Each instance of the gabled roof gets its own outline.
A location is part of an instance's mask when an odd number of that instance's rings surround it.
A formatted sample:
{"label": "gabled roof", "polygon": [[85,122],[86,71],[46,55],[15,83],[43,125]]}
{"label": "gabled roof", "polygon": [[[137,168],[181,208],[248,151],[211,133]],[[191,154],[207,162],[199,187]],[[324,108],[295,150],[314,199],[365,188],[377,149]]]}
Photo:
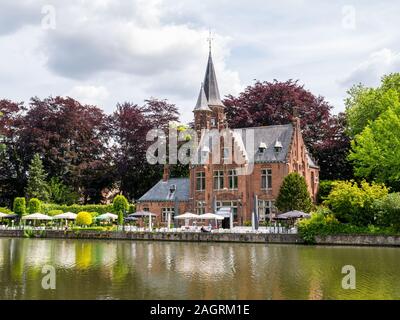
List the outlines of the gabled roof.
{"label": "gabled roof", "polygon": [[[138,200],[139,202],[152,201],[189,201],[189,178],[171,178],[166,181],[161,180],[156,184],[139,199]],[[171,186],[175,184],[176,191],[171,193]]]}
{"label": "gabled roof", "polygon": [[207,98],[205,93],[203,84],[202,83],[201,87],[197,101],[196,105],[193,111],[210,111],[212,110],[208,107],[208,103]]}
{"label": "gabled roof", "polygon": [[210,50],[207,66],[206,72],[204,80],[204,90],[208,101],[208,105],[221,106],[223,106],[222,102],[220,98],[219,90],[214,67]]}
{"label": "gabled roof", "polygon": [[[285,125],[276,125],[241,129],[242,133],[242,139],[250,159],[253,158],[255,163],[260,162],[285,162],[287,158],[288,153],[292,139],[293,129],[293,124],[287,124]],[[276,153],[275,146],[277,142],[282,145],[282,149]],[[252,137],[254,135],[254,143],[251,149],[251,143],[245,140]],[[266,147],[263,151],[259,150],[260,144],[264,144]]]}
{"label": "gabled roof", "polygon": [[[236,139],[235,148],[239,148],[234,152],[243,152],[243,155],[247,161],[256,163],[281,162],[286,162],[293,134],[293,124],[287,124],[285,125],[276,125],[260,127],[240,128],[232,130],[232,136],[235,141]],[[192,163],[203,164],[208,161],[208,155],[203,155],[203,151],[209,153],[213,148],[213,143],[218,140],[203,136]],[[281,146],[280,150],[277,152],[274,147],[277,145]],[[260,151],[260,146],[262,147]]]}

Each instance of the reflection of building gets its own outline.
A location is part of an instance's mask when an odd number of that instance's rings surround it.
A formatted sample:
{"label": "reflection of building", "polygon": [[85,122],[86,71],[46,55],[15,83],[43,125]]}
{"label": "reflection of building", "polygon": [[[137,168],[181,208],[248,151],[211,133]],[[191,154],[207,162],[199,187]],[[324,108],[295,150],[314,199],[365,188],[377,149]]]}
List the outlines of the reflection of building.
{"label": "reflection of building", "polygon": [[[311,195],[315,201],[318,186],[319,168],[311,158],[305,146],[300,128],[300,121],[296,116],[290,124],[250,128],[245,128],[233,131],[227,128],[224,106],[221,101],[212,58],[210,52],[204,81],[194,111],[194,123],[200,142],[196,155],[203,160],[191,163],[190,178],[173,179],[169,178],[168,166],[165,165],[163,179],[138,200],[138,210],[148,210],[157,214],[162,221],[170,213],[189,211],[197,213],[214,212],[223,207],[229,207],[233,212],[234,221],[240,224],[251,219],[251,212],[257,208],[260,220],[266,220],[266,215],[274,212],[274,201],[277,196],[284,177],[291,172],[298,172],[305,178]],[[216,129],[224,134],[218,138],[220,142],[216,150],[210,141],[212,137],[205,138],[202,134],[203,129],[210,130]],[[218,152],[220,156],[218,163],[211,159]],[[254,163],[253,169],[244,174],[244,170],[249,168],[249,163]],[[239,156],[235,158],[235,151]],[[244,161],[238,162],[236,158]]]}

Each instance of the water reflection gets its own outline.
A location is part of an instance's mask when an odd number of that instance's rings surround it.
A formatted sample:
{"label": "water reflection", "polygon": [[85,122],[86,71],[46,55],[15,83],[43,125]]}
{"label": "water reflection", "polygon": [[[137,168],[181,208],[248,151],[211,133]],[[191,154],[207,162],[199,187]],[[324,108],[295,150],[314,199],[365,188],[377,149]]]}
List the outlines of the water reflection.
{"label": "water reflection", "polygon": [[[0,242],[0,299],[217,299],[400,299],[400,275],[398,271],[398,265],[400,261],[400,250],[395,248],[314,247],[283,245],[151,242],[30,239],[2,238]],[[341,285],[342,276],[341,269],[346,264],[355,265],[357,272],[357,290],[342,290]],[[57,274],[57,290],[45,290],[41,288],[42,267],[47,264],[55,266]]]}

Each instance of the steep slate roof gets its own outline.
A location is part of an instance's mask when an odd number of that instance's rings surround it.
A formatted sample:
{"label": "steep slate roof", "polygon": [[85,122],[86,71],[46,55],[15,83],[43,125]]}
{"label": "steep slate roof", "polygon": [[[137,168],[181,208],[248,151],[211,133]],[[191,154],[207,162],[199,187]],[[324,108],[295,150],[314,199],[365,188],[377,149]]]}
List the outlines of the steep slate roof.
{"label": "steep slate roof", "polygon": [[201,87],[196,105],[194,109],[194,111],[210,111],[212,110],[208,107],[208,103],[207,98],[205,93],[203,84],[202,83]]}
{"label": "steep slate roof", "polygon": [[[189,178],[171,178],[166,181],[161,180],[142,196],[138,201],[142,202],[149,201],[175,201],[175,196],[177,201],[189,201]],[[176,191],[171,194],[170,189],[171,185],[176,185]]]}
{"label": "steep slate roof", "polygon": [[223,106],[220,96],[217,81],[214,67],[210,50],[207,66],[206,72],[204,80],[204,89],[208,102],[209,105],[212,105]]}
{"label": "steep slate roof", "polygon": [[[250,128],[245,128],[241,129],[242,133],[242,139],[249,157],[251,159],[253,158],[255,163],[260,162],[285,162],[286,160],[292,138],[293,130],[292,124],[287,124],[285,125],[278,125]],[[254,146],[253,150],[250,150],[250,144],[246,144],[246,139],[250,130],[250,137],[254,136]],[[276,141],[279,141],[282,145],[282,150],[277,153],[274,148]],[[262,152],[258,151],[261,143],[265,143],[266,149]]]}

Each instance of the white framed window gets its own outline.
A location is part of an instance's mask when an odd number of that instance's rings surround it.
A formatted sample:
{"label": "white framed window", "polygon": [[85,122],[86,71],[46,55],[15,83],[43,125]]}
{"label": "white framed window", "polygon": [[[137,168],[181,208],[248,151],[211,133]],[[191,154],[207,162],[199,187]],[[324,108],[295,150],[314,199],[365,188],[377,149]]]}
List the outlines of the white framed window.
{"label": "white framed window", "polygon": [[214,190],[220,190],[224,188],[224,171],[222,170],[215,170],[213,173],[214,186]]}
{"label": "white framed window", "polygon": [[205,201],[196,201],[196,212],[199,216],[200,215],[205,213]]}
{"label": "white framed window", "polygon": [[223,150],[223,160],[229,160],[230,158],[230,148],[226,147],[224,147]]}
{"label": "white framed window", "polygon": [[233,189],[233,190],[238,188],[238,177],[236,168],[228,171],[229,187],[229,189]]}
{"label": "white framed window", "polygon": [[216,126],[216,119],[215,118],[211,118],[211,126],[214,127]]}
{"label": "white framed window", "polygon": [[258,211],[259,221],[262,221],[269,220],[268,216],[267,215],[272,213],[272,211],[274,203],[272,200],[258,200]]}
{"label": "white framed window", "polygon": [[204,191],[205,189],[205,172],[203,171],[196,173],[196,190],[199,191]]}
{"label": "white framed window", "polygon": [[262,169],[261,172],[261,189],[265,190],[269,190],[272,189],[272,169]]}
{"label": "white framed window", "polygon": [[168,222],[168,215],[171,214],[171,222],[173,222],[174,216],[174,212],[175,212],[174,208],[170,207],[164,207],[166,208],[162,208],[162,221],[164,222]]}

